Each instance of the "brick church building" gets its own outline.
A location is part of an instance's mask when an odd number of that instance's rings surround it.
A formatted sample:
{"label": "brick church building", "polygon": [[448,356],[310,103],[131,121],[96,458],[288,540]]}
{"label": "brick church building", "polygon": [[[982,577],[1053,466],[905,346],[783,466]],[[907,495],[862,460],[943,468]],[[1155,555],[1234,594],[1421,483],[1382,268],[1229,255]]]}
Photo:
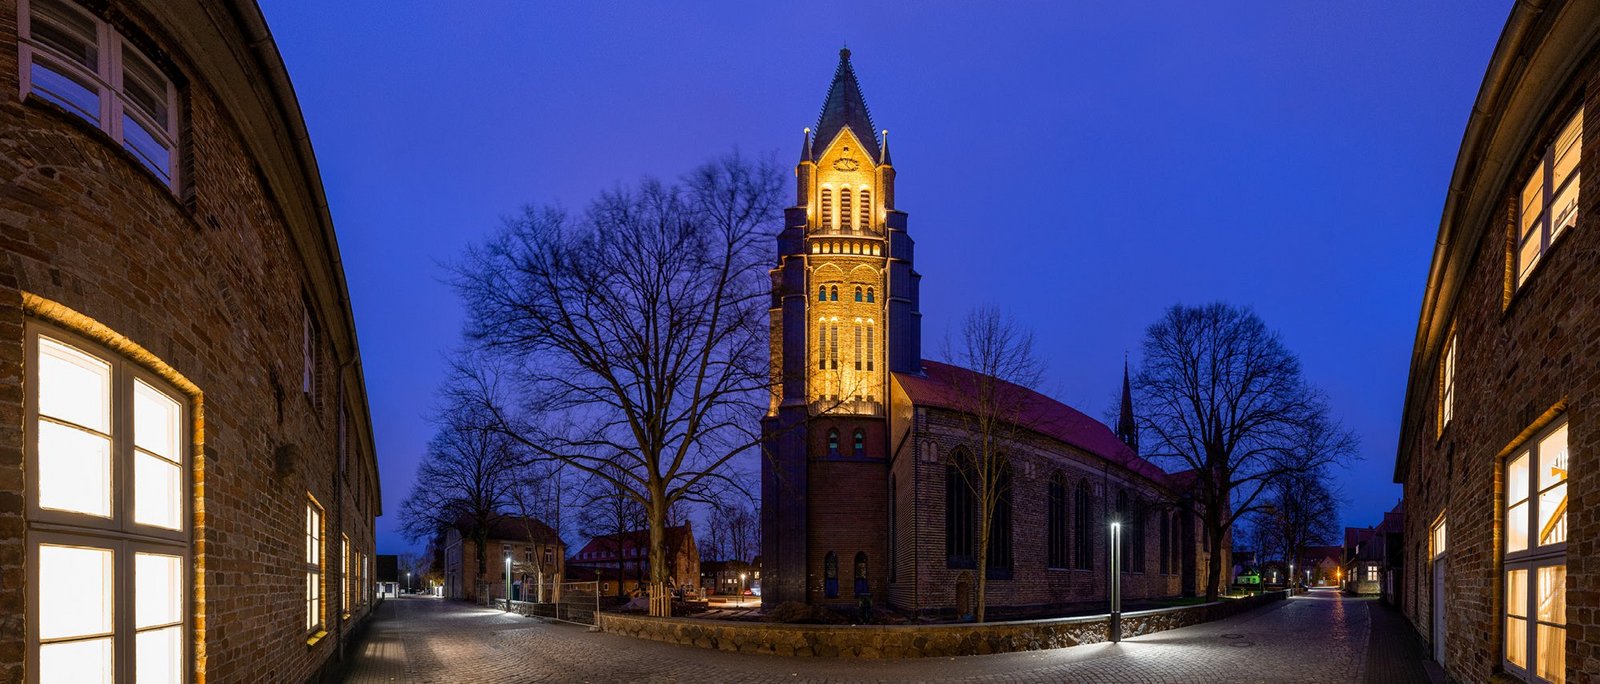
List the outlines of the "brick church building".
{"label": "brick church building", "polygon": [[19,0],[0,4],[0,682],[306,682],[331,672],[374,607],[374,523],[381,501],[362,365],[338,245],[305,123],[265,20],[252,0]]}
{"label": "brick church building", "polygon": [[1557,1],[1513,4],[1469,116],[1439,224],[1415,337],[1394,475],[1405,489],[1401,607],[1452,681],[1592,682],[1600,671],[1600,468],[1591,468],[1600,453],[1600,305],[1600,139],[1587,114],[1600,111],[1600,2]]}
{"label": "brick church building", "polygon": [[[847,50],[843,50],[817,126],[806,130],[796,171],[797,194],[778,239],[770,324],[775,388],[766,421],[762,481],[763,602],[853,605],[861,595],[903,611],[940,615],[971,615],[976,573],[976,504],[954,463],[971,442],[961,410],[960,387],[971,386],[972,371],[922,358],[918,281],[906,213],[895,207],[896,172],[886,138],[874,128]],[[1123,523],[1122,586],[1128,600],[1188,595],[1204,590],[1209,553],[1227,554],[1227,542],[1204,539],[1190,500],[1192,473],[1168,473],[1138,455],[1124,368],[1124,412],[1117,432],[1071,407],[1028,390],[1024,409],[1016,417],[1021,437],[1008,444],[1011,486],[996,507],[988,561],[990,614],[1043,613],[1104,606],[1108,593],[1108,533],[1111,520]]]}

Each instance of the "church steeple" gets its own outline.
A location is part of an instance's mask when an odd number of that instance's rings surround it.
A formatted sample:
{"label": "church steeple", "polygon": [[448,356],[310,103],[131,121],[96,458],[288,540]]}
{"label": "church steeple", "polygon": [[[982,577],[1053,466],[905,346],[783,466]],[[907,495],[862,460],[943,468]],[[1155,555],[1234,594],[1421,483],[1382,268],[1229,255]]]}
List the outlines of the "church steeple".
{"label": "church steeple", "polygon": [[1120,411],[1116,432],[1117,436],[1136,453],[1138,452],[1138,436],[1137,429],[1134,419],[1128,364],[1125,358]]}
{"label": "church steeple", "polygon": [[875,129],[857,79],[850,62],[850,50],[844,47],[840,52],[840,60],[821,112],[813,141],[812,155],[815,159],[828,146],[842,129],[848,128],[868,151],[875,163],[881,163],[881,150]]}

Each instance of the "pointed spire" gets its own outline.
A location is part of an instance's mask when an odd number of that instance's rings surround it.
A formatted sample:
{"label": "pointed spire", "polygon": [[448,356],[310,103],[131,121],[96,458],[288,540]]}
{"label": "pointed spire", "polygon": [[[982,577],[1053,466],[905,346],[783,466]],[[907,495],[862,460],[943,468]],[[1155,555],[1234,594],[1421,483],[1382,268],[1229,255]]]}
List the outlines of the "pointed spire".
{"label": "pointed spire", "polygon": [[840,52],[840,60],[820,114],[812,149],[813,159],[821,151],[817,148],[830,144],[842,129],[849,128],[867,149],[867,153],[877,162],[880,157],[880,150],[875,128],[850,61],[851,51],[844,47]]}
{"label": "pointed spire", "polygon": [[1128,363],[1125,353],[1124,374],[1122,389],[1120,413],[1116,431],[1118,437],[1136,453],[1138,453],[1138,433],[1134,419]]}
{"label": "pointed spire", "polygon": [[881,131],[882,137],[882,154],[881,165],[892,165],[888,137],[888,131],[885,129]]}
{"label": "pointed spire", "polygon": [[802,149],[800,160],[801,163],[807,163],[815,161],[811,150],[812,146],[811,139],[811,129],[808,127],[804,129]]}

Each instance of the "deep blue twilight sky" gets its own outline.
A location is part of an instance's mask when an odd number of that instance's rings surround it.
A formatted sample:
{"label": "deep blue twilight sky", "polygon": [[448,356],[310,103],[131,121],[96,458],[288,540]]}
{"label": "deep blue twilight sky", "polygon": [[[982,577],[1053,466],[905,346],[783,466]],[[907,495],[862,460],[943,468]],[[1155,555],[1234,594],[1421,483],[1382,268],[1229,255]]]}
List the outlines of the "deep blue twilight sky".
{"label": "deep blue twilight sky", "polygon": [[1473,98],[1509,8],[1507,2],[1358,2],[876,3],[577,3],[263,0],[264,10],[292,75],[313,138],[342,249],[363,351],[387,515],[378,521],[380,553],[405,551],[397,516],[432,428],[426,418],[463,316],[440,268],[527,202],[583,207],[597,190],[647,174],[670,177],[725,151],[776,152],[786,165],[798,151],[802,127],[813,126],[842,45],[847,42],[877,126],[891,130],[901,207],[917,240],[926,348],[935,356],[946,331],[977,303],[997,303],[1032,327],[1049,370],[1046,391],[1098,418],[1115,397],[1125,349],[1136,364],[1144,328],[1171,304],[1224,300],[1253,307],[1302,359],[1307,376],[1328,393],[1334,413],[1361,437],[1363,460],[1338,474],[1345,494],[1344,524],[1374,525],[1401,493],[1391,481],[1400,407],[1423,284],[1449,176]]}

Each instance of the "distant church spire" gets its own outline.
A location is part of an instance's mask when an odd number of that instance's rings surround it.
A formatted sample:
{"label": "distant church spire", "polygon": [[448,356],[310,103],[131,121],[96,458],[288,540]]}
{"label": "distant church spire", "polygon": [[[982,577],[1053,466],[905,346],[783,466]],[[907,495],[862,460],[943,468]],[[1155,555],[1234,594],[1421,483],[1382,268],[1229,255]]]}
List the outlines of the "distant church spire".
{"label": "distant church spire", "polygon": [[1117,436],[1136,453],[1138,452],[1138,436],[1137,429],[1134,419],[1128,364],[1125,356],[1120,413],[1116,429]]}

